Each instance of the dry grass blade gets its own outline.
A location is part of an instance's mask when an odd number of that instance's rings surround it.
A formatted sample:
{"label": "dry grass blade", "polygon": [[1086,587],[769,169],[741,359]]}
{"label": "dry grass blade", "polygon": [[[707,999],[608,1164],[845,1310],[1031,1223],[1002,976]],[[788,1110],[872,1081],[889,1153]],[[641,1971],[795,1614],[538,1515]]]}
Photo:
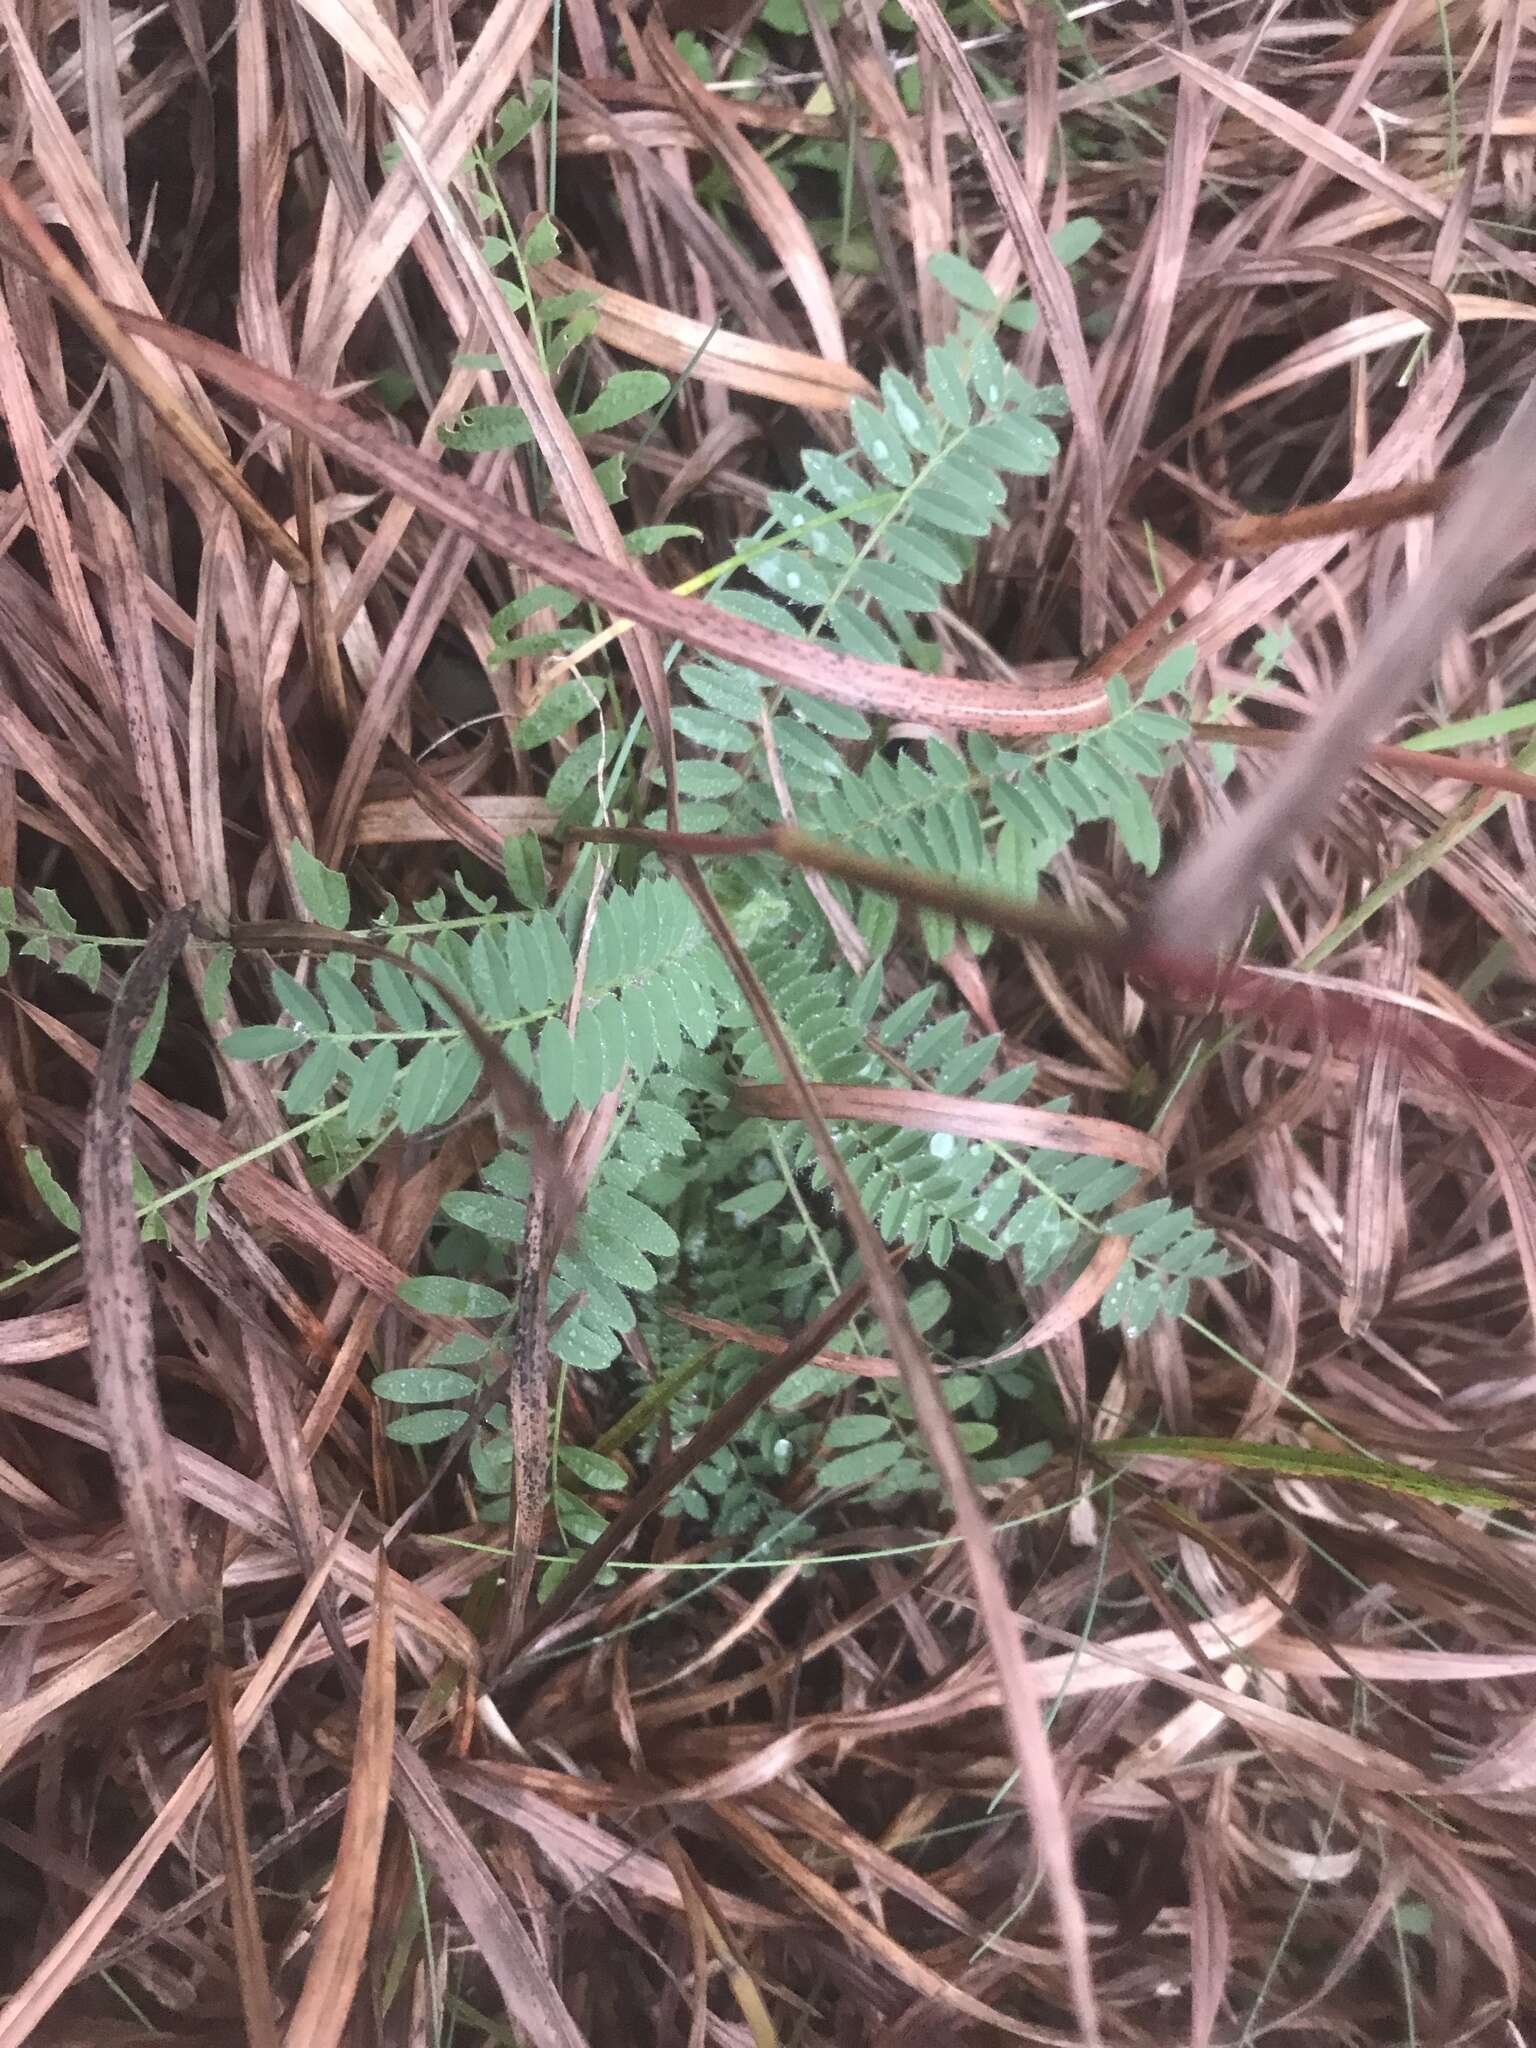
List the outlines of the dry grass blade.
{"label": "dry grass blade", "polygon": [[[791,1349],[788,1340],[749,1328],[741,1324],[683,1309],[673,1309],[671,1315],[686,1327],[741,1345],[757,1353],[781,1358]],[[808,1361],[826,1369],[853,1375],[899,1380],[899,1369],[892,1360],[864,1353],[852,1354],[830,1350],[819,1350]]]}
{"label": "dry grass blade", "polygon": [[148,888],[150,874],[134,845],[124,836],[70,758],[72,750],[53,741],[28,718],[15,700],[14,682],[0,690],[0,743],[12,763],[33,777],[61,818],[78,832],[82,844],[133,887]]}
{"label": "dry grass blade", "polygon": [[[284,1508],[273,1491],[190,1446],[177,1445],[175,1458],[183,1492],[237,1529],[284,1551],[292,1540]],[[19,1378],[0,1378],[0,1407],[100,1449],[107,1449],[107,1437],[94,1409],[53,1390]],[[438,1599],[411,1580],[397,1580],[394,1591],[403,1627],[464,1668],[473,1670],[478,1660],[478,1641],[461,1621],[446,1610]],[[344,1540],[335,1547],[336,1568],[353,1594],[366,1595],[374,1577],[366,1554]]]}
{"label": "dry grass blade", "polygon": [[[294,1242],[308,1245],[371,1291],[393,1299],[405,1275],[400,1268],[319,1204],[310,1190],[296,1188],[255,1164],[230,1171],[222,1183],[235,1205],[247,1209],[253,1220],[276,1227]],[[201,1112],[168,1101],[144,1081],[135,1082],[129,1099],[132,1108],[205,1167],[225,1173],[242,1153],[218,1135],[218,1127]],[[21,1005],[24,1014],[91,1074],[100,1065],[98,1052],[59,1021],[33,1006]]]}
{"label": "dry grass blade", "polygon": [[[1162,1146],[1149,1135],[1114,1121],[1015,1105],[985,1103],[923,1090],[814,1083],[808,1092],[827,1119],[884,1122],[906,1128],[950,1133],[958,1137],[1055,1149],[1063,1152],[1126,1161],[1154,1174],[1163,1172],[1165,1156]],[[782,1083],[741,1086],[736,1100],[746,1112],[781,1117],[798,1117],[800,1096]]]}
{"label": "dry grass blade", "polygon": [[[431,199],[453,261],[496,346],[501,364],[550,474],[557,497],[580,543],[622,573],[627,557],[622,535],[579,437],[563,411],[537,349],[510,312],[495,281],[408,128],[400,128],[400,148]],[[675,741],[672,729],[670,695],[654,635],[643,631],[634,636],[629,657],[637,691],[662,762],[669,819],[676,817]]]}
{"label": "dry grass blade", "polygon": [[[350,835],[351,843],[361,846],[390,846],[415,841],[450,841],[454,836],[447,821],[430,813],[417,797],[381,798],[361,806]],[[554,830],[554,818],[547,803],[539,797],[477,795],[466,799],[470,811],[496,843],[529,832],[548,834]]]}
{"label": "dry grass blade", "polygon": [[882,1928],[858,1912],[840,1890],[791,1853],[770,1829],[736,1804],[721,1801],[717,1807],[719,1821],[796,1895],[841,1933],[855,1951],[863,1951],[921,1998],[982,2026],[999,2037],[1050,2044],[1050,2048],[1070,2048],[1071,2037],[1011,2018],[955,1985],[915,1957]]}
{"label": "dry grass blade", "polygon": [[68,1307],[13,1317],[0,1326],[0,1367],[37,1363],[83,1350],[89,1342],[89,1320],[85,1307]]}
{"label": "dry grass blade", "polygon": [[[440,96],[416,125],[425,94],[419,86],[399,81],[404,101],[395,110],[408,122],[423,158],[437,178],[452,178],[505,95],[542,27],[550,0],[497,0]],[[329,290],[307,314],[302,367],[328,380],[349,337],[431,215],[431,206],[408,164],[398,164],[391,172],[327,279]],[[361,19],[361,33],[378,47],[390,35],[377,11],[370,7]],[[328,7],[339,21],[344,10]]]}
{"label": "dry grass blade", "polygon": [[8,1762],[59,1709],[93,1689],[119,1670],[133,1663],[163,1636],[170,1624],[162,1615],[152,1614],[140,1617],[95,1646],[52,1679],[32,1686],[24,1697],[0,1709],[0,1762]]}
{"label": "dry grass blade", "polygon": [[[557,1776],[526,1765],[499,1762],[456,1765],[445,1770],[441,1779],[447,1791],[507,1820],[571,1862],[585,1881],[605,1879],[673,1907],[680,1902],[680,1884],[662,1860],[625,1842],[619,1829],[606,1827],[561,1804],[558,1795],[568,1789]],[[725,1918],[738,1927],[764,1929],[782,1925],[784,1916],[716,1886],[713,1895]],[[617,1803],[599,1793],[600,1810]]]}
{"label": "dry grass blade", "polygon": [[159,1399],[150,1293],[135,1211],[129,1102],[130,1064],[138,1035],[148,1022],[166,977],[191,928],[191,913],[183,910],[167,916],[124,979],[95,1075],[82,1158],[82,1244],[94,1379],[127,1525],[149,1595],[162,1614],[176,1619],[194,1612],[203,1598],[174,1471],[174,1458]]}
{"label": "dry grass blade", "polygon": [[214,1646],[206,1687],[209,1715],[210,1749],[214,1762],[216,1795],[229,1890],[230,1914],[245,2031],[250,2048],[278,2048],[280,2038],[255,1892],[234,1718],[231,1673]]}
{"label": "dry grass blade", "polygon": [[427,94],[397,37],[378,10],[364,0],[302,0],[306,13],[334,39],[340,49],[369,77],[389,103],[422,115],[427,111]]}
{"label": "dry grass blade", "polygon": [[[1401,1100],[1404,1079],[1399,1041],[1402,1013],[1384,1007],[1362,1056],[1360,1080],[1351,1127],[1351,1160],[1345,1201],[1340,1318],[1346,1333],[1370,1325],[1386,1300],[1394,1264],[1401,1255],[1405,1233],[1402,1175]],[[1382,966],[1384,983],[1401,991],[1411,981],[1415,940],[1405,916],[1397,917]]]}
{"label": "dry grass blade", "polygon": [[1530,1137],[1523,1142],[1487,1105],[1475,1102],[1470,1103],[1471,1121],[1489,1155],[1507,1208],[1530,1312],[1536,1315],[1536,1192],[1533,1188],[1529,1161]]}
{"label": "dry grass blade", "polygon": [[315,1951],[285,2035],[286,2048],[335,2048],[345,2037],[374,1919],[378,1866],[389,1808],[395,1726],[396,1641],[389,1575],[381,1552],[374,1593],[373,1618],[352,1761],[351,1784],[342,1835]]}
{"label": "dry grass blade", "polygon": [[794,350],[775,342],[719,329],[673,308],[659,306],[596,281],[562,262],[550,261],[535,274],[535,289],[544,296],[580,290],[596,297],[597,336],[617,350],[674,375],[814,411],[846,413],[851,397],[873,395],[867,379],[844,363]]}
{"label": "dry grass blade", "polygon": [[4,294],[0,291],[0,409],[5,416],[33,528],[46,561],[53,589],[83,653],[96,671],[95,683],[105,698],[110,692],[110,662],[90,598],[85,576],[58,495],[44,428]]}
{"label": "dry grass blade", "polygon": [[147,600],[147,579],[126,521],[109,502],[100,501],[95,522],[100,539],[102,578],[117,660],[120,694],[136,783],[145,819],[145,837],[169,904],[177,905],[195,896],[191,832],[178,764],[176,718]]}
{"label": "dry grass blade", "polygon": [[[1450,202],[1266,93],[1243,80],[1223,73],[1193,54],[1167,45],[1166,54],[1175,67],[1200,85],[1207,93],[1276,135],[1289,146],[1413,218],[1438,225],[1445,220]],[[1486,253],[1529,276],[1528,265],[1475,223],[1468,228],[1468,241]]]}

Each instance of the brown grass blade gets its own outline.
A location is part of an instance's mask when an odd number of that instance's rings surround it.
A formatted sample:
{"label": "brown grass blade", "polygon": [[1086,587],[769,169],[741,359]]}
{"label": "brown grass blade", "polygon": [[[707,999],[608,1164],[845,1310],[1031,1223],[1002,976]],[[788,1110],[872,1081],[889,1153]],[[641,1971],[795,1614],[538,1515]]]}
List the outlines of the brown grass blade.
{"label": "brown grass blade", "polygon": [[[414,842],[447,841],[453,838],[446,821],[430,812],[418,797],[383,797],[361,805],[349,836],[350,843],[363,846],[386,846]],[[498,841],[532,831],[548,836],[554,829],[553,813],[543,798],[486,794],[462,799],[477,820]]]}
{"label": "brown grass blade", "polygon": [[112,700],[111,664],[71,531],[58,496],[46,432],[38,410],[4,292],[0,290],[0,407],[8,426],[11,446],[21,473],[27,512],[48,570],[50,583],[76,640],[81,655],[90,667],[92,685],[104,705]]}
{"label": "brown grass blade", "polygon": [[[0,0],[0,26],[5,30],[6,52],[18,114],[24,109],[31,155],[51,200],[82,251],[102,293],[152,314],[158,309],[129,250],[106,197],[41,66],[13,0]],[[193,379],[183,381],[186,405],[210,436],[218,431],[215,409]]]}
{"label": "brown grass blade", "polygon": [[[1447,345],[1434,355],[1376,445],[1358,462],[1342,496],[1391,487],[1408,476],[1421,474],[1425,454],[1448,425],[1463,387],[1460,349]],[[1338,541],[1327,537],[1277,552],[1224,591],[1192,622],[1191,638],[1211,655],[1229,646],[1237,635],[1277,615],[1338,554]],[[1404,338],[1415,339],[1422,330],[1414,322]],[[1400,322],[1402,315],[1364,316]]]}
{"label": "brown grass blade", "polygon": [[[1302,388],[1345,366],[1357,365],[1388,350],[1418,343],[1437,329],[1420,315],[1394,311],[1362,313],[1299,345],[1256,377],[1204,408],[1183,430],[1186,435],[1256,406],[1262,401]],[[1490,321],[1526,323],[1536,320],[1536,307],[1504,298],[1470,293],[1447,294],[1455,322],[1450,340],[1467,326]],[[1385,438],[1361,465],[1353,482],[1341,495],[1342,500],[1381,498],[1375,479],[1385,466],[1382,459],[1386,444]],[[1321,533],[1323,516],[1319,507],[1316,516]]]}
{"label": "brown grass blade", "polygon": [[[563,410],[536,349],[512,314],[491,272],[409,131],[401,127],[400,148],[430,196],[453,263],[495,344],[502,368],[548,468],[558,500],[580,544],[622,574],[628,558],[615,516],[593,473],[590,457]],[[669,820],[675,821],[677,799],[670,695],[655,634],[644,630],[635,635],[629,653],[631,672],[661,761]]]}
{"label": "brown grass blade", "polygon": [[215,1777],[215,1791],[226,1869],[230,1916],[244,2024],[249,2048],[279,2048],[280,2038],[256,1899],[234,1720],[231,1672],[220,1656],[221,1644],[215,1644],[206,1679],[210,1745]]}
{"label": "brown grass blade", "polygon": [[929,268],[929,257],[952,248],[953,236],[951,196],[947,179],[935,175],[924,146],[925,138],[919,120],[909,116],[899,97],[883,49],[877,48],[872,35],[869,47],[854,50],[848,60],[849,81],[863,103],[873,132],[893,150],[906,202],[906,223],[912,269],[915,276],[918,325],[924,342],[937,345],[945,335],[944,295]]}
{"label": "brown grass blade", "polygon": [[[291,1527],[284,1506],[273,1490],[192,1446],[177,1443],[175,1453],[179,1484],[187,1496],[226,1522],[286,1555],[292,1550]],[[0,1376],[0,1411],[32,1421],[102,1451],[107,1449],[107,1435],[96,1411],[84,1402],[20,1376]],[[478,1641],[465,1624],[413,1581],[397,1576],[393,1590],[402,1630],[410,1632],[465,1669],[475,1669],[479,1656]],[[374,1571],[368,1555],[345,1540],[337,1546],[335,1568],[355,1597],[368,1598]]]}
{"label": "brown grass blade", "polygon": [[0,1325],[0,1368],[39,1362],[84,1350],[89,1342],[88,1310],[81,1306],[46,1310],[15,1317]]}
{"label": "brown grass blade", "polygon": [[845,414],[852,396],[874,396],[868,380],[849,366],[750,335],[711,327],[686,312],[657,305],[603,283],[558,260],[540,265],[532,280],[540,296],[579,290],[594,296],[598,318],[597,336],[611,347],[666,372],[729,390],[813,411]]}
{"label": "brown grass blade", "polygon": [[[393,1300],[406,1274],[358,1233],[347,1228],[310,1191],[279,1180],[260,1163],[250,1163],[221,1176],[221,1186],[236,1207],[244,1208],[253,1220],[275,1226],[294,1243],[330,1260],[337,1268],[377,1294]],[[206,1169],[227,1168],[243,1151],[224,1140],[215,1121],[200,1111],[170,1101],[144,1081],[134,1082],[129,1099],[132,1108]],[[50,1013],[17,999],[17,1008],[85,1070],[94,1074],[101,1060],[97,1050]]]}
{"label": "brown grass blade", "polygon": [[[82,58],[91,159],[112,223],[126,248],[132,235],[123,80],[113,45],[113,16],[108,0],[86,0],[80,11]],[[121,450],[124,493],[133,531],[147,567],[165,584],[173,580],[168,522],[153,435],[134,401],[131,384],[116,369],[109,375],[114,421]]]}
{"label": "brown grass blade", "polygon": [[1049,1959],[1047,1950],[983,1926],[941,1888],[886,1848],[869,1841],[822,1802],[781,1781],[762,1788],[753,1801],[760,1811],[821,1845],[948,1926],[1023,1966],[1037,1968]]}
{"label": "brown grass blade", "polygon": [[165,918],[125,976],[95,1074],[81,1162],[82,1249],[95,1384],[128,1529],[150,1598],[163,1615],[176,1619],[194,1612],[202,1598],[159,1397],[150,1295],[135,1213],[129,1100],[131,1055],[139,1033],[149,1018],[159,990],[190,930],[191,913],[181,910]]}
{"label": "brown grass blade", "polygon": [[1231,1962],[1233,1917],[1224,1892],[1222,1858],[1210,1830],[1200,1827],[1189,1812],[1181,1808],[1185,1839],[1185,1866],[1189,1877],[1191,1929],[1191,2003],[1189,2048],[1209,2048],[1220,2014]]}
{"label": "brown grass blade", "polygon": [[176,719],[147,601],[145,571],[126,520],[102,493],[93,507],[93,525],[100,544],[102,579],[116,658],[116,668],[132,763],[160,887],[169,905],[181,904],[193,898],[194,872],[190,826],[178,763]]}
{"label": "brown grass blade", "polygon": [[[1224,73],[1191,52],[1167,44],[1164,52],[1177,71],[1197,82],[1205,91],[1303,155],[1414,219],[1438,226],[1445,220],[1450,205],[1447,200],[1276,98],[1244,80]],[[1530,259],[1512,253],[1483,227],[1474,223],[1468,225],[1467,242],[1530,280]]]}
{"label": "brown grass blade", "polygon": [[379,11],[365,0],[342,4],[342,0],[300,0],[306,12],[371,81],[389,104],[424,116],[429,105],[425,89],[398,38]]}
{"label": "brown grass blade", "polygon": [[[1153,1174],[1164,1171],[1164,1148],[1151,1135],[1111,1120],[1009,1104],[996,1104],[918,1089],[842,1084],[809,1084],[810,1096],[826,1119],[886,1123],[905,1128],[943,1132],[963,1138],[1045,1148],[1125,1161]],[[784,1084],[749,1084],[736,1089],[736,1102],[746,1114],[798,1119],[800,1096]]]}
{"label": "brown grass blade", "polygon": [[[679,1308],[671,1308],[668,1312],[672,1319],[687,1327],[768,1356],[781,1357],[789,1350],[789,1341],[726,1319]],[[864,1353],[857,1354],[829,1350],[816,1352],[807,1362],[854,1377],[864,1376],[887,1379],[899,1379],[899,1369],[892,1360]]]}
{"label": "brown grass blade", "polygon": [[135,1660],[163,1636],[171,1624],[162,1614],[145,1614],[94,1647],[48,1681],[32,1684],[24,1698],[0,1710],[0,1765],[9,1763],[29,1738],[59,1710]]}
{"label": "brown grass blade", "polygon": [[[1371,1325],[1386,1301],[1394,1265],[1401,1255],[1406,1229],[1402,1168],[1401,1106],[1404,1076],[1401,1052],[1403,1012],[1383,1006],[1361,1056],[1359,1084],[1354,1097],[1344,1207],[1340,1324],[1347,1335]],[[1417,940],[1405,917],[1395,919],[1381,967],[1382,984],[1397,992],[1412,982]]]}
{"label": "brown grass blade", "polygon": [[285,2048],[337,2048],[345,2037],[374,1919],[377,1873],[389,1808],[395,1726],[396,1644],[389,1574],[381,1551],[375,1583],[372,1626],[352,1762],[351,1785],[341,1839],[316,1948],[285,2035]]}
{"label": "brown grass blade", "polygon": [[855,1952],[862,1952],[921,1998],[981,2025],[998,2036],[1047,2044],[1049,2048],[1073,2048],[1074,2037],[1016,2019],[959,1987],[908,1950],[882,1927],[860,1912],[839,1889],[793,1854],[776,1834],[735,1802],[719,1801],[714,1809],[718,1822],[763,1866],[774,1873],[791,1893],[843,1935]]}
{"label": "brown grass blade", "polygon": [[1489,1156],[1507,1209],[1523,1282],[1528,1314],[1536,1315],[1536,1189],[1533,1185],[1529,1157],[1531,1146],[1529,1134],[1522,1144],[1502,1119],[1485,1104],[1474,1101],[1469,1104],[1472,1124]]}
{"label": "brown grass blade", "polygon": [[1140,275],[1125,295],[1123,321],[1136,323],[1125,337],[1126,384],[1106,451],[1106,495],[1111,501],[1118,494],[1143,442],[1160,389],[1167,377],[1165,356],[1201,190],[1201,170],[1216,120],[1188,81],[1181,82],[1176,101],[1173,136],[1168,151],[1155,220],[1139,262]]}
{"label": "brown grass blade", "polygon": [[[609,1828],[570,1809],[570,1783],[557,1775],[517,1763],[470,1762],[445,1769],[440,1779],[446,1790],[513,1824],[584,1886],[606,1881],[675,1910],[682,1902],[680,1883],[668,1863],[625,1840],[618,1825]],[[716,1884],[710,1893],[723,1922],[745,1930],[783,1928],[787,1919],[774,1909]],[[625,1803],[605,1789],[596,1790],[595,1812],[617,1811]]]}
{"label": "brown grass blade", "polygon": [[15,766],[34,778],[58,812],[79,833],[81,843],[99,856],[109,871],[115,870],[131,887],[147,889],[150,873],[134,846],[70,759],[71,748],[53,742],[27,717],[16,699],[15,684],[8,680],[0,692],[0,745]]}
{"label": "brown grass blade", "polygon": [[[591,80],[592,91],[566,80],[562,82],[557,150],[582,129],[590,129],[594,143],[615,153],[621,193],[632,179],[636,187],[627,217],[634,218],[634,201],[653,211],[686,249],[695,292],[694,314],[707,322],[714,317],[716,297],[735,309],[743,330],[799,354],[804,344],[745,249],[697,199],[681,149],[651,147],[623,118],[609,113],[597,93],[602,81]],[[639,277],[652,301],[665,291],[655,250],[637,251]],[[679,145],[693,139],[687,124],[668,115],[663,124],[674,128]],[[648,71],[650,60],[641,42],[637,62]]]}

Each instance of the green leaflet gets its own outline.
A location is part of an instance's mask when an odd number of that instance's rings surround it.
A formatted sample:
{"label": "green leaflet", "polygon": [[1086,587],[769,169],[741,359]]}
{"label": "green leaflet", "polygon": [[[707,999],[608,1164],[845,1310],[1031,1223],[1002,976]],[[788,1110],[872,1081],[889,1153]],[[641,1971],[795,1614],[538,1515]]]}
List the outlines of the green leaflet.
{"label": "green leaflet", "polygon": [[296,837],[291,841],[289,850],[294,883],[304,906],[318,922],[334,929],[345,929],[350,915],[350,890],[344,877],[328,868]]}

